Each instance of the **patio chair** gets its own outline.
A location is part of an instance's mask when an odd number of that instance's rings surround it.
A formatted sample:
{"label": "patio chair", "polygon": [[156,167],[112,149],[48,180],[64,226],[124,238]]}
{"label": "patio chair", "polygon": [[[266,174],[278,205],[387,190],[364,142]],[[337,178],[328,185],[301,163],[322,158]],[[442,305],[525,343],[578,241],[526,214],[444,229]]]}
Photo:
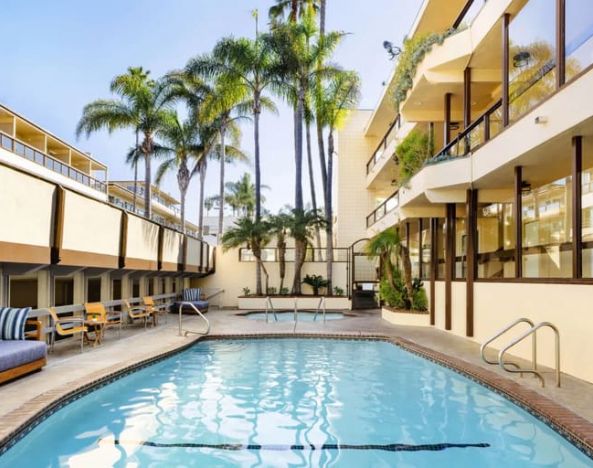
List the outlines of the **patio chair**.
{"label": "patio chair", "polygon": [[99,325],[100,323],[101,332],[101,338],[102,338],[106,329],[118,327],[118,337],[121,337],[122,317],[122,313],[118,311],[107,311],[103,303],[97,302],[95,303],[85,303],[84,305],[86,313],[87,322],[88,324],[88,320],[96,320]]}
{"label": "patio chair", "polygon": [[164,315],[166,323],[167,317],[167,308],[156,305],[153,296],[147,296],[142,298],[146,311],[151,314],[153,320],[153,324],[156,325],[158,324],[158,320],[160,315]]}
{"label": "patio chair", "polygon": [[73,336],[80,332],[80,350],[83,351],[84,339],[85,333],[87,332],[87,328],[84,324],[84,317],[68,316],[59,317],[54,307],[50,307],[49,310],[53,325],[50,346],[50,351],[53,351],[55,343],[55,338],[56,332],[59,336],[66,337]]}
{"label": "patio chair", "polygon": [[149,318],[150,318],[150,314],[144,307],[140,306],[132,306],[128,300],[123,300],[123,304],[127,311],[129,319],[132,323],[136,320],[143,320],[145,329]]}

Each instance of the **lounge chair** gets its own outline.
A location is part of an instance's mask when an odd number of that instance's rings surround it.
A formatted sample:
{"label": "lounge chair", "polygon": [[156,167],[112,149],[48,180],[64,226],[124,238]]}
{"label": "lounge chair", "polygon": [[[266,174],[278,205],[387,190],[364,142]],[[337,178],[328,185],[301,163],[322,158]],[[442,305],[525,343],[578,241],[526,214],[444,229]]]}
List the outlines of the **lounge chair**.
{"label": "lounge chair", "polygon": [[[182,290],[182,298],[180,302],[176,302],[171,305],[171,312],[177,313],[182,302],[188,302],[192,304],[197,308],[203,313],[208,312],[209,306],[209,302],[201,299],[202,295],[202,292],[200,288],[187,288]],[[193,312],[190,306],[183,306],[182,311],[185,312]]]}
{"label": "lounge chair", "polygon": [[55,337],[56,333],[60,336],[64,337],[73,336],[80,333],[80,343],[81,353],[83,350],[84,338],[87,328],[84,324],[84,317],[66,316],[59,317],[54,307],[50,307],[49,310],[53,324],[53,328],[51,336],[50,350],[53,351],[55,343]]}
{"label": "lounge chair", "polygon": [[152,296],[147,296],[142,298],[146,312],[150,314],[153,320],[153,325],[158,325],[158,319],[159,315],[164,315],[166,320],[166,316],[167,310],[156,305]]}
{"label": "lounge chair", "polygon": [[[38,341],[41,337],[41,324],[38,320],[27,318],[31,308],[18,309],[5,307],[0,309],[0,384],[41,369],[46,363],[47,345],[42,341]],[[25,332],[27,325],[35,327],[35,332]]]}
{"label": "lounge chair", "polygon": [[132,306],[128,300],[123,300],[124,307],[126,308],[129,318],[132,323],[136,320],[143,320],[145,329],[148,321],[151,315],[144,307],[140,306]]}

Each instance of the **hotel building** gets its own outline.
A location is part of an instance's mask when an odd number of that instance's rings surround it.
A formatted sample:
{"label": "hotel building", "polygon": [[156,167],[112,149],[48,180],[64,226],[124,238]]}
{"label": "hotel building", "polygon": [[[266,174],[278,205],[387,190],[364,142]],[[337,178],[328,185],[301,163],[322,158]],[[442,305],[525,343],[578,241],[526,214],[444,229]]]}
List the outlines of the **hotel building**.
{"label": "hotel building", "polygon": [[190,223],[185,234],[181,232],[177,200],[157,188],[153,192],[153,219],[143,218],[143,183],[139,184],[136,210],[133,204],[133,182],[108,182],[106,166],[85,153],[5,107],[0,105],[0,203],[3,221],[0,225],[0,306],[28,306],[40,308],[176,292],[189,285],[191,279],[214,273],[214,248],[196,237],[196,227]]}
{"label": "hotel building", "polygon": [[[354,111],[339,135],[336,193],[336,239],[339,246],[349,246],[395,225],[410,250],[414,276],[422,278],[429,297],[429,314],[413,316],[384,310],[384,318],[394,323],[434,327],[481,343],[505,325],[523,316],[537,322],[549,321],[560,329],[563,371],[593,383],[593,368],[586,357],[593,354],[593,311],[593,92],[593,7],[588,0],[425,0],[415,21],[402,54],[375,110]],[[423,134],[433,150],[421,168],[411,177],[401,175],[405,161],[400,161],[399,145]],[[542,330],[539,347],[539,362],[553,367],[553,334]],[[531,351],[528,341],[516,347],[516,354],[528,358]],[[405,48],[423,51],[406,55]]]}

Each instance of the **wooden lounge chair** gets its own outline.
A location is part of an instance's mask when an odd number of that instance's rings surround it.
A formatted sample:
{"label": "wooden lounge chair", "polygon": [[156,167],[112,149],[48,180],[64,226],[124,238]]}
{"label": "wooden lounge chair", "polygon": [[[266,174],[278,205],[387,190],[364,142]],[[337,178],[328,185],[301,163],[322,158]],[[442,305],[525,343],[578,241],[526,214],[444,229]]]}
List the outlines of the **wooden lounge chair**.
{"label": "wooden lounge chair", "polygon": [[139,306],[132,306],[128,300],[123,300],[124,307],[126,308],[129,318],[132,323],[137,319],[143,320],[145,328],[146,328],[148,320],[150,317],[150,313],[146,311],[145,307]]}
{"label": "wooden lounge chair", "polygon": [[50,307],[49,310],[53,324],[53,328],[51,337],[50,350],[53,351],[55,343],[55,337],[56,333],[60,336],[66,337],[75,335],[80,333],[80,343],[81,353],[83,350],[84,338],[87,328],[84,324],[84,317],[66,316],[59,317],[54,307]]}
{"label": "wooden lounge chair", "polygon": [[164,315],[166,320],[167,308],[160,308],[156,305],[152,296],[147,296],[142,298],[145,308],[146,312],[151,314],[153,321],[153,325],[158,325],[158,319],[159,315]]}
{"label": "wooden lounge chair", "polygon": [[85,303],[84,305],[86,313],[87,324],[88,326],[89,321],[96,321],[100,329],[99,334],[100,332],[99,343],[102,339],[105,331],[105,329],[118,327],[118,336],[121,336],[122,318],[121,312],[108,312],[103,304],[98,302],[96,303]]}

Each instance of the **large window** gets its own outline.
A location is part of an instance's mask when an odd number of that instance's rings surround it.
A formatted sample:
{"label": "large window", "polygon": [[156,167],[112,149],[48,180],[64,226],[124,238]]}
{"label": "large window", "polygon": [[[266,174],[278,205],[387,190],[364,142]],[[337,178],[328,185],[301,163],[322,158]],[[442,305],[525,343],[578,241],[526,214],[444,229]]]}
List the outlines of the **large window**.
{"label": "large window", "polygon": [[583,248],[582,253],[582,272],[584,278],[593,278],[593,167],[591,167],[592,161],[588,161],[593,155],[585,155],[584,161],[583,165],[588,168],[583,170],[581,179],[582,183],[582,228],[581,226]]}
{"label": "large window", "polygon": [[423,219],[422,225],[421,240],[421,252],[422,274],[422,279],[429,279],[431,274],[431,240],[430,223],[430,219]]}
{"label": "large window", "polygon": [[70,305],[74,303],[74,282],[73,278],[69,277],[61,277],[55,278],[54,285],[55,286],[54,293],[54,305],[59,307],[60,306]]}
{"label": "large window", "polygon": [[572,252],[571,248],[572,234],[572,178],[569,176],[535,188],[527,186],[525,192],[522,196],[523,276],[529,278],[568,278],[572,276]]}
{"label": "large window", "polygon": [[455,279],[462,279],[466,278],[467,259],[466,255],[467,247],[466,222],[465,218],[457,218],[455,222]]}
{"label": "large window", "polygon": [[137,278],[131,280],[132,297],[136,298],[140,297],[140,280]]}
{"label": "large window", "polygon": [[408,245],[412,270],[412,276],[417,279],[420,275],[420,262],[419,229],[418,220],[411,220],[407,222],[407,237],[409,241]]}
{"label": "large window", "polygon": [[565,46],[566,60],[566,82],[573,77],[593,63],[593,19],[592,4],[591,0],[566,0],[566,26],[565,31],[566,42]]}
{"label": "large window", "polygon": [[101,277],[96,277],[94,278],[87,278],[87,302],[101,302]]}
{"label": "large window", "polygon": [[445,239],[446,235],[445,230],[445,220],[440,217],[437,221],[437,261],[437,279],[441,280],[445,280],[445,245],[446,247]]}
{"label": "large window", "polygon": [[556,90],[555,74],[556,70],[555,56],[556,52],[556,0],[530,0],[511,21],[509,28],[510,49],[509,54],[509,113],[511,121],[516,120]]}
{"label": "large window", "polygon": [[513,278],[515,274],[515,220],[513,214],[513,206],[512,201],[501,203],[483,203],[478,205],[477,216],[477,278]]}

